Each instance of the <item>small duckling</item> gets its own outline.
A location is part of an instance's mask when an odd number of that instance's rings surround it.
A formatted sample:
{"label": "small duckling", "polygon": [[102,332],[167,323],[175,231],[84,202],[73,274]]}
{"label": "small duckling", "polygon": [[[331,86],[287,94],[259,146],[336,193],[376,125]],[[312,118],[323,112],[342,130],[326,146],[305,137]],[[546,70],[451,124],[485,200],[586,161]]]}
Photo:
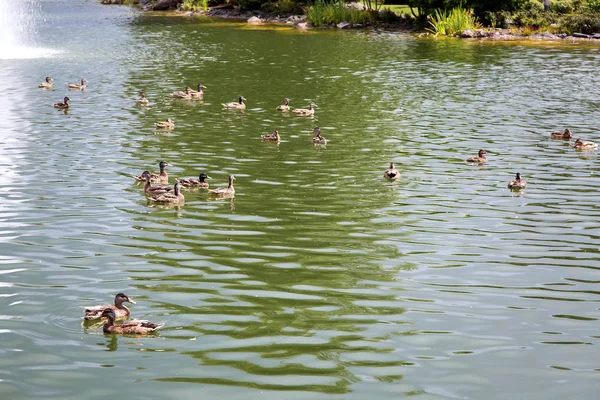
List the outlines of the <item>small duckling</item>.
{"label": "small duckling", "polygon": [[400,177],[400,173],[399,172],[395,167],[393,162],[391,162],[389,168],[386,170],[385,171],[383,176],[387,179],[392,180],[398,179]]}
{"label": "small duckling", "polygon": [[244,102],[244,101],[248,100],[244,97],[240,96],[238,100],[238,102],[222,103],[222,106],[227,109],[246,109],[246,106]]}
{"label": "small duckling", "polygon": [[84,320],[93,320],[101,318],[101,314],[105,309],[110,308],[114,310],[116,315],[115,319],[120,319],[128,317],[130,315],[130,311],[127,307],[123,305],[124,302],[128,302],[133,304],[137,304],[129,296],[123,293],[118,293],[115,297],[114,301],[114,305],[107,304],[89,307],[85,307],[84,312],[85,313]]}
{"label": "small duckling", "polygon": [[197,89],[198,90],[190,90],[191,94],[191,98],[194,99],[202,100],[204,96],[204,93],[202,89],[207,88],[207,87],[201,84],[198,84]]}
{"label": "small duckling", "polygon": [[145,171],[141,174],[146,176],[146,183],[144,187],[144,193],[152,195],[164,194],[170,192],[174,190],[174,186],[164,185],[157,185],[153,186],[151,180],[152,182],[152,177],[150,171]]}
{"label": "small duckling", "polygon": [[571,131],[567,128],[562,132],[550,132],[551,138],[554,139],[565,139],[563,140],[571,139],[573,135],[572,135]]}
{"label": "small duckling", "polygon": [[465,160],[468,162],[473,163],[477,163],[482,164],[487,162],[487,158],[485,156],[486,152],[484,149],[480,149],[477,157],[471,157]]}
{"label": "small duckling", "polygon": [[516,178],[508,183],[508,188],[512,190],[518,190],[525,189],[527,184],[525,180],[521,178],[521,177],[520,173],[516,173]]}
{"label": "small duckling", "polygon": [[[164,160],[159,163],[159,167],[160,171],[159,174],[154,173],[150,173],[151,183],[168,183],[168,174],[166,170],[166,166],[173,166]],[[146,176],[150,171],[144,171],[138,176],[133,176],[137,181],[141,181],[146,182]]]}
{"label": "small duckling", "polygon": [[233,186],[233,182],[235,179],[234,175],[229,175],[229,182],[228,187],[215,189],[210,190],[210,193],[216,196],[221,197],[233,197],[235,193],[235,190]]}
{"label": "small duckling", "polygon": [[199,178],[198,180],[191,178],[184,178],[179,180],[182,186],[186,187],[197,188],[208,188],[210,183],[206,182],[206,179],[212,179],[205,173],[201,173],[199,174]]}
{"label": "small duckling", "polygon": [[85,78],[81,78],[81,83],[77,84],[78,83],[72,84],[68,84],[68,88],[71,89],[83,90],[87,87],[86,85],[87,81]]}
{"label": "small duckling", "polygon": [[164,326],[164,323],[155,323],[145,320],[129,320],[119,324],[115,324],[116,317],[115,312],[112,308],[107,308],[102,312],[101,316],[108,319],[107,320],[103,327],[103,332],[113,334],[128,334],[130,335],[147,334],[151,333]]}
{"label": "small duckling", "polygon": [[311,116],[315,114],[315,109],[313,108],[317,106],[317,105],[311,102],[308,109],[294,109],[293,112],[298,116]]}
{"label": "small duckling", "polygon": [[192,90],[190,87],[186,87],[185,91],[182,91],[176,92],[171,95],[172,97],[178,99],[191,100],[192,98]]}
{"label": "small duckling", "polygon": [[313,144],[319,144],[323,145],[327,144],[328,140],[322,136],[321,135],[320,129],[319,127],[315,127],[314,129],[314,133],[315,135],[312,140]]}
{"label": "small duckling", "polygon": [[155,123],[156,128],[161,129],[169,130],[173,130],[175,126],[174,127],[174,122],[172,119],[168,118],[167,120],[158,122]]}
{"label": "small duckling", "polygon": [[182,205],[185,201],[185,196],[181,193],[180,188],[181,183],[177,180],[175,184],[172,193],[168,192],[163,194],[159,194],[151,197],[150,200],[158,203],[169,204],[177,204]]}
{"label": "small duckling", "polygon": [[149,104],[150,103],[146,96],[145,92],[144,91],[140,91],[139,94],[139,99],[137,99],[136,103],[140,105],[145,106]]}
{"label": "small duckling", "polygon": [[290,111],[289,100],[288,98],[284,98],[283,100],[283,104],[278,106],[275,110],[280,111],[285,112]]}
{"label": "small duckling", "polygon": [[261,136],[263,142],[264,141],[274,141],[278,142],[281,140],[280,137],[278,130],[274,130],[272,134],[266,134]]}
{"label": "small duckling", "polygon": [[63,102],[61,103],[54,103],[54,108],[61,109],[68,109],[70,106],[68,102],[70,101],[70,98],[66,96],[65,95]]}
{"label": "small duckling", "polygon": [[52,84],[53,79],[51,77],[47,76],[46,78],[45,76],[45,81],[41,83],[40,83],[38,87],[41,88],[49,89],[53,87],[53,82]]}
{"label": "small duckling", "polygon": [[591,150],[596,148],[599,146],[594,142],[590,142],[592,141],[587,142],[583,141],[580,137],[575,142],[573,147],[577,150]]}

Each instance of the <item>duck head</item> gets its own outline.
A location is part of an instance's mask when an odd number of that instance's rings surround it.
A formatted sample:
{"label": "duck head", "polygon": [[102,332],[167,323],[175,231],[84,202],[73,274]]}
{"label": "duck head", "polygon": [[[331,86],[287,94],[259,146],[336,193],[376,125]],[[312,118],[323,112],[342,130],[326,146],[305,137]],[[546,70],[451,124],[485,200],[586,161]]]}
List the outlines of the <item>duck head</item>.
{"label": "duck head", "polygon": [[486,150],[482,149],[480,149],[478,153],[479,158],[480,157],[482,157],[486,154],[487,154]]}
{"label": "duck head", "polygon": [[119,306],[124,302],[128,302],[134,304],[136,304],[129,296],[123,293],[118,293],[115,297],[115,305]]}
{"label": "duck head", "polygon": [[289,106],[289,98],[285,98],[283,99],[284,105]]}
{"label": "duck head", "polygon": [[516,180],[519,181],[521,180],[521,176],[520,173],[517,172],[516,175]]}
{"label": "duck head", "polygon": [[69,97],[65,96],[63,100],[64,104],[68,104],[68,103],[71,99]]}
{"label": "duck head", "polygon": [[392,162],[390,162],[389,170],[390,169],[395,169],[394,163]]}
{"label": "duck head", "polygon": [[201,84],[198,84],[198,88],[197,90],[199,93],[202,89],[207,88],[207,87]]}
{"label": "duck head", "polygon": [[568,139],[572,138],[572,134],[570,130],[570,129],[567,128],[564,130],[563,137]]}
{"label": "duck head", "polygon": [[111,308],[107,308],[102,312],[101,317],[109,318],[109,321],[113,321],[116,319],[116,315],[114,310]]}
{"label": "duck head", "polygon": [[244,100],[245,101],[247,100],[244,96],[240,96],[239,99],[239,103],[242,104]]}
{"label": "duck head", "polygon": [[48,76],[46,77],[45,78],[45,82],[50,83],[52,83],[50,82],[54,80],[50,77]]}
{"label": "duck head", "polygon": [[172,165],[165,161],[161,161],[159,164],[159,167],[162,172],[164,170],[166,166],[172,166]]}
{"label": "duck head", "polygon": [[574,144],[575,146],[582,145],[583,145],[584,142],[583,141],[581,138],[580,138],[576,139],[576,140]]}
{"label": "duck head", "polygon": [[205,173],[200,173],[199,177],[199,181],[201,182],[205,182],[206,179],[212,179]]}
{"label": "duck head", "polygon": [[315,137],[320,137],[321,133],[321,132],[319,127],[315,127],[314,130]]}

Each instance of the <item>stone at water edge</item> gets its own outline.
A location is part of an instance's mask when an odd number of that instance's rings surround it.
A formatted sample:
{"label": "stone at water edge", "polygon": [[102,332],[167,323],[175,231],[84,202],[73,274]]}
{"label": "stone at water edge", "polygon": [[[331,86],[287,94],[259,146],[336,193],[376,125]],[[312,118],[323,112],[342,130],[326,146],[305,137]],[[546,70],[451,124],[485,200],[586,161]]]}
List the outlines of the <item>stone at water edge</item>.
{"label": "stone at water edge", "polygon": [[338,27],[336,28],[343,29],[348,28],[352,25],[348,22],[344,21],[342,22],[341,22],[336,25]]}
{"label": "stone at water edge", "polygon": [[295,25],[296,30],[297,29],[302,30],[308,30],[309,28],[309,27],[308,23],[304,22],[301,22]]}
{"label": "stone at water edge", "polygon": [[259,17],[253,16],[246,21],[250,24],[256,25],[264,23],[263,22]]}
{"label": "stone at water edge", "polygon": [[467,30],[462,31],[460,35],[461,38],[471,38],[475,37],[475,33],[471,30],[467,29]]}

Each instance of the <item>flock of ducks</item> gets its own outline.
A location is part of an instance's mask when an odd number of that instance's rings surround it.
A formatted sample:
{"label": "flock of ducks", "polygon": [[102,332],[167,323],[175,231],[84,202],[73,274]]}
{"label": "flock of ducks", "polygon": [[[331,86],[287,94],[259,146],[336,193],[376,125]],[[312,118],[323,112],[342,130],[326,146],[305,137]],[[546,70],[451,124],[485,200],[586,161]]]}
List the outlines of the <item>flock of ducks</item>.
{"label": "flock of ducks", "polygon": [[[176,180],[174,185],[169,185],[166,167],[172,165],[163,160],[159,164],[159,173],[153,173],[147,170],[134,177],[136,181],[145,183],[144,192],[153,203],[184,205],[185,199],[181,187],[207,189],[211,195],[221,198],[231,198],[236,193],[233,184],[235,175],[228,175],[228,186],[210,190],[207,180],[211,178],[204,172],[200,173],[198,179],[192,178],[181,178]],[[84,321],[94,321],[100,319],[107,319],[102,328],[104,333],[123,334],[150,334],[165,324],[155,324],[146,320],[128,320],[119,324],[114,323],[118,320],[130,317],[131,311],[122,303],[127,302],[136,304],[130,297],[123,293],[115,295],[114,305],[106,304],[85,308]],[[196,91],[189,86],[183,91],[179,91],[171,94],[171,98],[183,100],[204,100],[204,84],[198,84]],[[293,112],[299,116],[314,116],[316,104],[311,102],[306,109],[290,108],[290,98],[284,98],[282,104],[276,107],[277,112]],[[520,173],[516,173],[515,179],[510,181],[507,186],[512,190],[521,190],[526,188],[527,184]],[[584,141],[578,137],[572,146],[577,150],[592,150],[598,147],[597,143]],[[384,171],[383,177],[391,181],[399,179],[401,174],[391,161],[388,169]],[[237,102],[223,103],[223,108],[245,110],[247,98],[240,95]],[[466,158],[466,162],[480,165],[487,162],[486,150],[480,149],[477,156]],[[571,140],[573,136],[569,128],[563,131],[550,133],[551,139]],[[329,141],[321,135],[320,127],[315,127],[312,142],[316,145],[325,145]],[[169,118],[164,121],[155,122],[156,129],[167,130],[173,130],[175,126],[174,121]],[[280,142],[282,137],[277,129],[272,133],[260,136],[263,141]],[[69,90],[82,90],[86,88],[87,80],[83,77],[79,83],[67,84]],[[70,98],[65,95],[63,102],[55,103],[53,107],[68,111]],[[145,92],[141,91],[136,102],[138,105],[145,106],[150,104]],[[38,87],[48,89],[53,88],[53,81],[52,77],[47,77]]]}

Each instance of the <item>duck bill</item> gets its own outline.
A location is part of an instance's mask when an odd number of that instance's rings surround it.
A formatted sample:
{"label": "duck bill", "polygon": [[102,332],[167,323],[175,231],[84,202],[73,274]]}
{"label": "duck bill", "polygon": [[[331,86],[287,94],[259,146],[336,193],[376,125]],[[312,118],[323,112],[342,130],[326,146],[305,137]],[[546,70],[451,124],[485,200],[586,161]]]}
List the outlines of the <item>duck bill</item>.
{"label": "duck bill", "polygon": [[128,298],[128,302],[133,303],[131,304],[136,304],[135,300],[134,302],[129,296]]}

